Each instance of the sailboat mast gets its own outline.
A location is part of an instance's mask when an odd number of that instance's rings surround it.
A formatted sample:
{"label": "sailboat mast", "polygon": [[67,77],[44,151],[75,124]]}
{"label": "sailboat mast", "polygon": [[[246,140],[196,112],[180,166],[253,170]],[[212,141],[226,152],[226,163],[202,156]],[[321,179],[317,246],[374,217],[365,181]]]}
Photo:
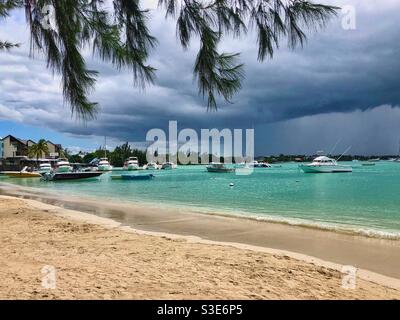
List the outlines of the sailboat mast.
{"label": "sailboat mast", "polygon": [[107,146],[107,140],[106,139],[107,139],[105,135],[105,142],[104,148],[105,154],[105,158],[107,158],[107,148],[106,150]]}

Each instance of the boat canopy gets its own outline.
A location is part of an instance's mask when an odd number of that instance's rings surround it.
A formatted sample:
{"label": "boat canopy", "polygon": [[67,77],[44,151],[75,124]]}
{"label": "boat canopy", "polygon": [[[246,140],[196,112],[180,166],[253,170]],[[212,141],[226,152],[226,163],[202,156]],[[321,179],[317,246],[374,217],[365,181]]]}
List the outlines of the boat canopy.
{"label": "boat canopy", "polygon": [[325,156],[321,156],[316,158],[312,161],[315,162],[320,162],[324,163],[329,162],[335,162],[335,160],[327,157]]}

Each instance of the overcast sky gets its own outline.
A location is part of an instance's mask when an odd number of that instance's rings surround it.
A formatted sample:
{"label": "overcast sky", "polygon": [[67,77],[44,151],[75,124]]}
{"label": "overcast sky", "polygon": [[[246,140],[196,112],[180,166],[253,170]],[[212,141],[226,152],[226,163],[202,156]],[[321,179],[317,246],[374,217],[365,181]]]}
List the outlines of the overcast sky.
{"label": "overcast sky", "polygon": [[[218,112],[207,112],[205,102],[198,96],[196,84],[193,80],[192,70],[198,44],[194,40],[189,50],[183,51],[176,38],[174,21],[165,21],[164,11],[152,10],[150,27],[153,35],[158,38],[159,44],[151,56],[150,63],[158,69],[156,84],[142,92],[134,87],[130,71],[118,72],[110,66],[88,56],[89,66],[101,72],[92,99],[100,103],[101,110],[97,120],[84,124],[71,117],[69,109],[63,106],[59,78],[46,70],[44,62],[38,56],[34,61],[28,57],[29,46],[28,29],[21,14],[15,13],[8,20],[0,22],[0,39],[20,42],[23,46],[8,53],[0,52],[0,136],[10,133],[23,138],[38,138],[42,136],[60,142],[73,149],[92,149],[102,143],[104,135],[108,135],[110,146],[125,141],[140,143],[145,140],[146,132],[153,128],[167,128],[169,120],[177,120],[180,128],[256,128],[256,154],[311,153],[321,149],[329,151],[339,139],[338,152],[343,151],[350,145],[352,154],[396,154],[400,137],[400,29],[399,24],[400,0],[319,0],[319,2],[342,6],[351,5],[356,9],[356,30],[343,30],[342,15],[332,21],[326,29],[317,33],[311,32],[305,48],[292,51],[282,46],[273,59],[258,63],[255,34],[236,40],[226,39],[221,47],[228,52],[241,52],[241,61],[245,64],[246,76],[243,89],[233,99],[233,104],[220,103]],[[142,1],[151,7],[151,1]]]}

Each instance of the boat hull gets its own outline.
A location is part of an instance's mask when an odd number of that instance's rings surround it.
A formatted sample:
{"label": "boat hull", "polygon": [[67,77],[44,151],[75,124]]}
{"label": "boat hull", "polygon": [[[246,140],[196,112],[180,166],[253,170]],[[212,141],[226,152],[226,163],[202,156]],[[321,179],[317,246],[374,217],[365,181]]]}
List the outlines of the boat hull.
{"label": "boat hull", "polygon": [[98,171],[104,171],[102,172],[112,171],[112,169],[113,169],[111,165],[101,165],[99,166],[98,167]]}
{"label": "boat hull", "polygon": [[211,173],[231,173],[235,172],[235,169],[229,168],[217,168],[207,167],[207,171]]}
{"label": "boat hull", "polygon": [[52,176],[50,180],[55,181],[78,180],[94,178],[101,176],[104,173],[100,172],[67,172],[65,173],[56,173]]}
{"label": "boat hull", "polygon": [[9,177],[16,178],[36,178],[41,177],[41,174],[37,172],[6,172],[5,175]]}
{"label": "boat hull", "polygon": [[122,175],[112,176],[111,179],[116,180],[150,180],[154,178],[154,175],[150,174],[140,174],[138,175]]}
{"label": "boat hull", "polygon": [[353,171],[351,166],[341,166],[340,165],[334,166],[317,166],[303,165],[299,165],[300,169],[304,171],[302,172],[309,173],[349,173]]}
{"label": "boat hull", "polygon": [[72,168],[69,166],[61,166],[63,167],[58,167],[56,170],[57,173],[68,173],[72,171]]}

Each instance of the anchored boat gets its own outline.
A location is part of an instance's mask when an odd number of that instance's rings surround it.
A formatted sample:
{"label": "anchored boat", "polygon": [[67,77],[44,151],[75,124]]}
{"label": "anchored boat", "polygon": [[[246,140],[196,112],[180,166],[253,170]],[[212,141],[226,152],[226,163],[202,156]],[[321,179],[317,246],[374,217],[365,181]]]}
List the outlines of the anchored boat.
{"label": "anchored boat", "polygon": [[48,162],[44,162],[39,165],[39,170],[37,171],[41,174],[48,173],[52,171],[52,168],[50,163]]}
{"label": "anchored boat", "polygon": [[299,165],[299,168],[303,170],[306,173],[333,173],[352,172],[352,167],[348,165],[341,165],[334,159],[329,158],[325,156],[322,156],[315,158],[312,163],[308,164]]}
{"label": "anchored boat", "polygon": [[142,174],[134,175],[124,174],[122,175],[115,175],[111,176],[111,179],[114,180],[150,180],[154,178],[154,175],[152,174]]}
{"label": "anchored boat", "polygon": [[75,172],[55,173],[47,173],[43,175],[43,180],[50,181],[57,181],[74,180],[78,180],[94,178],[101,176],[104,173],[99,171],[96,171],[92,172]]}
{"label": "anchored boat", "polygon": [[208,166],[207,167],[207,171],[213,173],[230,173],[235,172],[235,169],[233,168],[227,168],[224,164],[220,163],[212,163]]}
{"label": "anchored boat", "polygon": [[112,171],[113,167],[110,164],[107,158],[101,158],[98,164],[98,170],[101,171]]}
{"label": "anchored boat", "polygon": [[130,157],[126,160],[124,168],[130,171],[132,171],[139,170],[139,162],[137,157]]}
{"label": "anchored boat", "polygon": [[4,176],[5,175],[9,177],[16,178],[37,178],[43,176],[38,172],[28,172],[22,171],[18,172],[14,172],[8,171],[10,172],[4,172]]}
{"label": "anchored boat", "polygon": [[172,162],[166,162],[162,164],[161,169],[164,170],[169,170],[176,169],[177,167],[177,165]]}
{"label": "anchored boat", "polygon": [[56,172],[59,173],[63,173],[72,172],[72,168],[68,160],[66,159],[59,159],[57,163]]}

